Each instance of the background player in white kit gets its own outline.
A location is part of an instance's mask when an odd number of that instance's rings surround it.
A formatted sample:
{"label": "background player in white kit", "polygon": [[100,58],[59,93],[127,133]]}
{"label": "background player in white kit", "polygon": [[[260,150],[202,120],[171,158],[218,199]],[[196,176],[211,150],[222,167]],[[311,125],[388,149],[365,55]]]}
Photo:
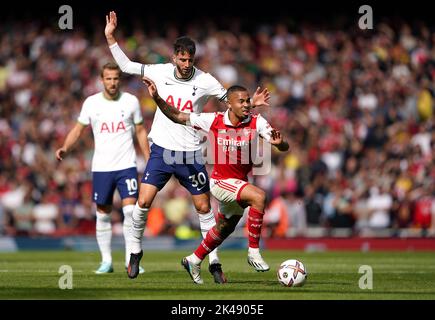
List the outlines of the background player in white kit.
{"label": "background player in white kit", "polygon": [[[141,241],[149,209],[157,192],[162,189],[173,174],[192,195],[192,199],[199,216],[201,232],[204,238],[207,233],[216,223],[215,218],[210,206],[209,181],[207,172],[204,163],[196,161],[202,159],[200,138],[195,129],[173,123],[158,109],[155,114],[149,138],[152,143],[150,160],[147,164],[141,183],[139,197],[133,213],[133,223],[132,232],[134,241],[128,272],[129,278],[135,278],[138,273],[138,266],[143,254],[141,247]],[[191,113],[200,113],[210,98],[221,100],[225,98],[226,90],[213,76],[194,67],[195,44],[189,37],[179,37],[174,44],[174,54],[172,58],[173,63],[146,65],[130,61],[118,45],[113,34],[117,24],[116,14],[112,11],[106,19],[105,35],[113,56],[123,72],[149,77],[155,82],[161,96],[166,102],[184,112]],[[209,254],[210,263],[209,270],[212,274],[217,284],[226,282],[216,250]],[[258,88],[254,100],[254,105],[267,105],[269,94],[266,89],[261,92]],[[182,163],[173,161],[178,157],[182,159]]]}
{"label": "background player in white kit", "polygon": [[[134,146],[133,133],[135,133],[145,160],[149,159],[149,147],[146,130],[143,126],[143,120],[138,99],[132,94],[120,91],[120,68],[114,63],[107,63],[102,67],[101,78],[104,87],[103,91],[88,97],[84,102],[77,123],[68,134],[62,147],[56,151],[56,159],[61,160],[79,138],[81,134],[88,125],[92,126],[95,144],[95,148],[92,163],[93,185],[93,200],[97,205],[96,218],[96,236],[102,259],[101,265],[95,273],[99,274],[113,272],[111,249],[112,228],[111,221],[111,215],[114,192],[118,189],[122,202],[122,208],[124,215],[123,230],[126,251],[125,262],[127,268],[130,257],[132,243],[130,229],[133,209],[138,197],[138,185],[137,180],[138,174],[136,164],[136,152]],[[140,273],[145,272],[140,266]]]}

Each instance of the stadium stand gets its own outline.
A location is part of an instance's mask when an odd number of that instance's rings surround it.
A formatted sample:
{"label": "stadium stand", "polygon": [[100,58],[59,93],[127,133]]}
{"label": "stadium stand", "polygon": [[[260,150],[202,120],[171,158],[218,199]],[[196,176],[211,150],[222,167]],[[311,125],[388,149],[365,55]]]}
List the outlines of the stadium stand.
{"label": "stadium stand", "polygon": [[[261,109],[273,125],[281,129],[291,142],[291,151],[286,154],[272,153],[273,166],[269,175],[252,177],[257,185],[267,190],[269,204],[265,218],[264,236],[270,237],[429,236],[435,236],[435,135],[434,124],[435,64],[435,28],[427,21],[380,18],[373,30],[361,30],[343,17],[329,24],[293,19],[291,14],[253,25],[245,18],[231,17],[210,19],[197,17],[184,24],[180,21],[163,21],[163,27],[154,20],[127,19],[127,12],[121,13],[118,38],[130,59],[147,63],[166,62],[171,53],[173,39],[185,32],[198,41],[197,66],[214,74],[226,87],[238,82],[253,91],[259,84],[268,88],[272,95],[271,109]],[[112,59],[104,38],[104,14],[92,20],[92,28],[76,26],[73,30],[62,32],[41,22],[26,20],[6,20],[0,27],[0,229],[2,235],[52,236],[92,234],[94,230],[94,211],[91,196],[90,160],[92,155],[92,139],[90,130],[63,163],[57,163],[54,154],[75,122],[84,97],[100,90],[99,71],[102,65]],[[174,235],[180,225],[198,231],[196,214],[185,192],[174,179],[159,195],[150,216],[147,236]],[[155,108],[139,78],[125,75],[122,88],[140,97],[146,128],[150,127]],[[115,203],[115,215],[122,219],[119,198]],[[244,233],[242,220],[238,234]],[[145,164],[139,159],[139,172]]]}

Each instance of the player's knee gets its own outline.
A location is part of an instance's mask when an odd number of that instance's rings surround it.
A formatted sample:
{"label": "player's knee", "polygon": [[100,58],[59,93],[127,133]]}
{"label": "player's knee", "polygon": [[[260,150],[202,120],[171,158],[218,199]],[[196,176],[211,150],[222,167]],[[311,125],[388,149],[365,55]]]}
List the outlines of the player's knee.
{"label": "player's knee", "polygon": [[150,208],[152,203],[152,201],[148,199],[147,199],[144,197],[139,197],[137,202],[139,207],[144,209],[146,208]]}
{"label": "player's knee", "polygon": [[264,211],[266,200],[266,193],[262,190],[257,190],[252,200],[252,206],[256,208],[256,209],[260,211]]}
{"label": "player's knee", "polygon": [[101,213],[103,213],[110,214],[112,210],[112,205],[102,205],[98,204],[97,207],[97,211]]}
{"label": "player's knee", "polygon": [[207,202],[206,201],[199,203],[195,204],[195,207],[198,213],[201,214],[205,214],[209,212],[210,212],[210,204]]}

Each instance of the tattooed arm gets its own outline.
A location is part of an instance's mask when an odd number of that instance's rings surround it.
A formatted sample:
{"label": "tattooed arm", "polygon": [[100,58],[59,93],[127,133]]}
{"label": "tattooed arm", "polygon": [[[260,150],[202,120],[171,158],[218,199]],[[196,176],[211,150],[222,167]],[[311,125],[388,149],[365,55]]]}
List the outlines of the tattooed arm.
{"label": "tattooed arm", "polygon": [[167,104],[159,95],[155,83],[150,79],[146,77],[142,77],[143,81],[147,86],[149,92],[151,96],[154,100],[161,111],[172,121],[179,124],[186,125],[190,118],[190,114],[180,111],[174,107]]}

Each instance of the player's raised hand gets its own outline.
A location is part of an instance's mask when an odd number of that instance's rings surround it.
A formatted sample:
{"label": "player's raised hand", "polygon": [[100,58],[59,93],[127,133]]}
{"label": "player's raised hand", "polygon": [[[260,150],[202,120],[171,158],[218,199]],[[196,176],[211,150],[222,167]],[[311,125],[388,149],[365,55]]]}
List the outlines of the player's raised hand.
{"label": "player's raised hand", "polygon": [[110,15],[106,15],[106,21],[105,32],[106,38],[113,37],[113,34],[117,26],[117,17],[115,12],[113,11],[112,11],[108,14]]}
{"label": "player's raised hand", "polygon": [[272,145],[279,145],[283,142],[283,138],[279,130],[274,129],[271,131],[271,135],[270,142]]}
{"label": "player's raised hand", "polygon": [[283,135],[278,130],[274,129],[271,132],[270,144],[274,145],[280,151],[287,151],[289,150],[289,146],[288,142],[284,139]]}
{"label": "player's raised hand", "polygon": [[65,147],[64,149],[63,147],[56,150],[56,158],[58,161],[62,161],[66,153]]}
{"label": "player's raised hand", "polygon": [[269,101],[270,99],[270,94],[267,88],[264,88],[262,91],[260,87],[257,87],[253,97],[253,106],[257,107],[262,106],[270,107]]}
{"label": "player's raised hand", "polygon": [[149,78],[144,76],[142,79],[144,84],[147,86],[149,93],[153,98],[158,96],[158,93],[157,88],[154,82]]}

